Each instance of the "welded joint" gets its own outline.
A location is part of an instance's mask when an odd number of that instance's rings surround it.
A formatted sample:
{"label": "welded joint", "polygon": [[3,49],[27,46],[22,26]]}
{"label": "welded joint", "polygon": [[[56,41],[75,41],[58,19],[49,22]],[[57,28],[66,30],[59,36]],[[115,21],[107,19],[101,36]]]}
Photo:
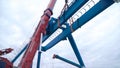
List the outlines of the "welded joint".
{"label": "welded joint", "polygon": [[41,46],[41,52],[45,52],[46,50],[45,51],[44,46]]}

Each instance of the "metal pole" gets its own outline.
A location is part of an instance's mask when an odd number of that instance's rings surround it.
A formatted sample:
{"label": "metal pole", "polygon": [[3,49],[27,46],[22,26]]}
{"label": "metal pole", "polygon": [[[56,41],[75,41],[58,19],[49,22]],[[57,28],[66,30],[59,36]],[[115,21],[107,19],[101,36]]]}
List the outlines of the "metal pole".
{"label": "metal pole", "polygon": [[82,67],[80,65],[76,63],[71,61],[59,56],[60,55],[55,55],[54,53],[53,58],[56,58],[63,61],[73,65],[80,68]]}
{"label": "metal pole", "polygon": [[37,64],[37,68],[40,68],[40,66],[41,54],[43,52],[39,51],[38,52],[38,57],[37,61],[38,59]]}
{"label": "metal pole", "polygon": [[30,43],[29,41],[29,45],[21,60],[18,66],[18,67],[23,68],[30,68],[31,65],[33,61],[33,59],[38,48],[39,48],[40,42],[41,33],[44,33],[45,35],[46,29],[46,28],[48,24],[50,18],[53,13],[52,14],[52,9],[53,9],[56,2],[56,0],[51,0],[47,8],[44,12],[45,13],[41,16],[41,20],[40,20],[38,25],[32,37]]}
{"label": "metal pole", "polygon": [[41,40],[40,38],[40,44],[41,46],[39,46],[38,51],[38,57],[37,64],[37,68],[40,68],[40,64],[41,54],[43,52],[41,52],[42,41],[43,37],[43,33],[41,33],[41,38],[40,36]]}
{"label": "metal pole", "polygon": [[28,45],[29,44],[25,45],[25,47],[17,54],[19,55],[16,55],[14,59],[12,61],[13,64],[18,58],[26,49]]}
{"label": "metal pole", "polygon": [[70,43],[75,54],[79,62],[82,67],[85,67],[84,63],[78,49],[76,44],[74,40],[72,35],[70,35],[72,34],[68,35],[68,39]]}

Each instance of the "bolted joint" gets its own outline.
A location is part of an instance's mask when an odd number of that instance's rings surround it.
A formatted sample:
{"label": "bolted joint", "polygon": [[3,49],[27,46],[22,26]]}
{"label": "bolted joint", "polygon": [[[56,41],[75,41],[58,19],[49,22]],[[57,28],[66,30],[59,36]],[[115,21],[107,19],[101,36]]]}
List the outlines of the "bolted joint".
{"label": "bolted joint", "polygon": [[50,17],[50,15],[48,13],[44,13],[44,15],[46,15],[49,19]]}
{"label": "bolted joint", "polygon": [[51,15],[53,15],[53,13],[51,9],[49,8],[47,8],[44,12],[44,14],[47,10],[50,11]]}
{"label": "bolted joint", "polygon": [[55,59],[56,58],[56,54],[54,54],[52,58]]}

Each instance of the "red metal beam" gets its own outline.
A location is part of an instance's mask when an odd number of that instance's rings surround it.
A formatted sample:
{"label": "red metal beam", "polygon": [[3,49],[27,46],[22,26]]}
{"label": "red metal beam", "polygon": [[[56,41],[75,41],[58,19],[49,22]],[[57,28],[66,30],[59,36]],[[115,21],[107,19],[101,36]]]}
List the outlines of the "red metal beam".
{"label": "red metal beam", "polygon": [[6,58],[2,57],[0,57],[0,68],[13,68],[13,64]]}
{"label": "red metal beam", "polygon": [[56,2],[56,0],[51,0],[47,8],[44,12],[45,13],[41,16],[41,20],[40,20],[38,25],[31,39],[31,40],[28,45],[29,45],[24,55],[23,56],[21,61],[19,65],[18,66],[18,67],[23,68],[30,68],[32,64],[33,59],[38,48],[40,44],[41,33],[44,33],[45,35],[46,29],[45,31],[46,28],[51,15],[52,15],[52,11],[54,6]]}
{"label": "red metal beam", "polygon": [[0,56],[6,54],[7,54],[13,51],[13,49],[12,48],[8,48],[6,49],[0,50]]}

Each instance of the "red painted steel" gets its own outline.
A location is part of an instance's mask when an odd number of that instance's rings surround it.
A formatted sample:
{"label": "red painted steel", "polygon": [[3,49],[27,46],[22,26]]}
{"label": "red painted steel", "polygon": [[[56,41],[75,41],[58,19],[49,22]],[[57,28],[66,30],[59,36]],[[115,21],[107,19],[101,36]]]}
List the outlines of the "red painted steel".
{"label": "red painted steel", "polygon": [[0,57],[0,62],[6,65],[1,65],[0,63],[0,67],[11,68],[13,68],[13,64],[6,58],[2,57]]}
{"label": "red painted steel", "polygon": [[[0,57],[0,62],[4,64],[5,65],[0,64],[0,67],[11,68],[13,68],[13,64],[6,58],[2,57]],[[0,50],[0,56],[7,54],[13,51],[13,49],[12,48],[8,48],[6,49]]]}
{"label": "red painted steel", "polygon": [[21,61],[18,66],[20,68],[31,68],[32,62],[36,52],[40,44],[41,33],[45,33],[44,34],[46,33],[46,28],[51,15],[52,15],[52,11],[54,6],[56,2],[56,0],[51,0],[47,8],[44,12],[45,13],[41,16],[41,20],[40,20],[38,25],[32,37],[28,47],[24,55],[23,56]]}
{"label": "red painted steel", "polygon": [[0,50],[0,55],[2,55],[10,53],[10,52],[14,50],[11,48],[6,48],[8,49]]}

